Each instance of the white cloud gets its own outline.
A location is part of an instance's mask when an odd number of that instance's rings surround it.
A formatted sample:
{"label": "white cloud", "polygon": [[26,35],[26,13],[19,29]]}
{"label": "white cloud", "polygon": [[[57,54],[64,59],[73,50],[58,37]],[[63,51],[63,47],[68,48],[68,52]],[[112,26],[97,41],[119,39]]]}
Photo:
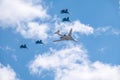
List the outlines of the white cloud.
{"label": "white cloud", "polygon": [[100,62],[95,62],[95,63],[88,65],[83,65],[75,66],[75,68],[74,69],[66,70],[63,71],[63,70],[58,73],[62,75],[58,77],[57,76],[56,80],[119,80],[120,79],[119,75],[120,71],[120,67],[114,67],[113,65],[113,67],[109,65],[104,64]]}
{"label": "white cloud", "polygon": [[105,34],[110,35],[112,35],[110,34],[115,35],[120,35],[120,30],[119,29],[115,29],[112,27],[109,26],[105,27],[98,27],[98,28],[94,30],[94,35],[107,35]]}
{"label": "white cloud", "polygon": [[9,46],[0,46],[0,49],[7,52],[10,51],[15,51],[15,49],[14,49]]}
{"label": "white cloud", "polygon": [[[60,66],[63,67],[67,67],[69,65],[70,67],[70,65],[78,60],[84,62],[85,64],[84,59],[85,58],[87,57],[85,54],[85,51],[81,50],[80,48],[76,46],[77,47],[71,47],[69,50],[68,48],[58,51],[59,52],[52,50],[51,52],[44,55],[38,55],[35,59],[30,66],[31,71],[36,73],[38,71],[39,67],[43,67],[47,69],[54,68],[52,69],[56,68],[59,68]],[[82,54],[83,54],[85,55],[81,55]],[[74,53],[71,53],[72,52]],[[50,54],[51,53],[53,54]]]}
{"label": "white cloud", "polygon": [[74,46],[67,47],[63,49],[59,50],[51,50],[51,52],[45,53],[41,55],[37,55],[33,61],[32,60],[29,66],[29,70],[30,68],[31,73],[36,74],[40,73],[41,75],[42,73],[42,71],[46,70],[50,71],[48,70],[53,70],[53,71],[55,74],[55,80],[120,80],[120,75],[119,77],[120,71],[120,66],[115,66],[107,64],[101,63],[103,62],[95,61],[97,62],[92,62],[88,59],[87,52],[82,46],[78,46],[72,45]]}
{"label": "white cloud", "polygon": [[9,65],[7,66],[5,66],[0,63],[0,80],[19,80],[17,77],[16,73],[14,71]]}
{"label": "white cloud", "polygon": [[4,24],[15,24],[22,21],[24,22],[32,20],[36,18],[37,17],[41,19],[48,17],[48,13],[47,15],[46,10],[41,4],[39,5],[34,5],[34,3],[33,3],[29,0],[28,1],[24,0],[0,0],[0,12],[1,10],[0,15],[0,22],[2,22]]}
{"label": "white cloud", "polygon": [[95,30],[99,32],[102,31],[100,32],[105,32],[111,29],[111,27],[100,27]]}
{"label": "white cloud", "polygon": [[48,36],[47,32],[49,29],[48,24],[43,23],[45,24],[40,24],[36,22],[29,22],[27,25],[23,24],[24,25],[19,24],[19,25],[16,29],[17,32],[21,33],[21,35],[22,35],[26,38],[39,39],[46,39]]}
{"label": "white cloud", "polygon": [[[0,24],[2,28],[11,27],[22,35],[23,37],[28,38],[37,39],[35,38],[41,39],[39,38],[44,39],[46,39],[48,35],[47,33],[48,29],[48,27],[47,23],[43,23],[46,19],[47,21],[49,17],[50,19],[50,15],[47,14],[47,7],[44,6],[42,2],[42,0],[35,0],[37,1],[29,0],[0,0]],[[37,19],[40,21],[40,25],[36,20],[36,22],[33,20]]]}
{"label": "white cloud", "polygon": [[65,32],[70,30],[70,28],[74,28],[73,29],[74,32],[78,32],[82,34],[87,34],[85,35],[93,34],[94,30],[91,26],[87,25],[84,24],[77,20],[76,21],[69,23],[57,23],[56,21],[55,25],[56,29],[63,29],[60,31],[64,31]]}
{"label": "white cloud", "polygon": [[111,31],[113,35],[120,35],[120,30],[116,30],[114,29]]}
{"label": "white cloud", "polygon": [[14,51],[16,50],[8,46],[6,46],[5,49],[7,51]]}

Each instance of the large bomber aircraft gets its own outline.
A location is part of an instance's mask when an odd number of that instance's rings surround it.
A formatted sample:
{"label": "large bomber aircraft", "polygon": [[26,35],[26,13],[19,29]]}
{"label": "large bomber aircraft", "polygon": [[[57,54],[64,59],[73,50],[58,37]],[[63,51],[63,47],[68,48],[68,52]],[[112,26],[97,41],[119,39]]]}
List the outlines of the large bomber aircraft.
{"label": "large bomber aircraft", "polygon": [[52,42],[55,42],[67,40],[75,41],[76,42],[76,40],[74,40],[72,36],[71,37],[72,33],[72,28],[71,28],[67,36],[65,33],[64,35],[60,34],[60,33],[59,29],[57,32],[54,33],[57,34],[61,37],[60,38],[59,40],[55,40]]}

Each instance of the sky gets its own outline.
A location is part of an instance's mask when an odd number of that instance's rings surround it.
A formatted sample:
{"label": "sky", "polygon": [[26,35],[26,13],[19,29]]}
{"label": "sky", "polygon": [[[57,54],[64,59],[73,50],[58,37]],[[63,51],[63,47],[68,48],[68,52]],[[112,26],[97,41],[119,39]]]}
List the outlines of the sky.
{"label": "sky", "polygon": [[[120,0],[81,0],[0,0],[0,80],[120,80],[120,75],[119,77],[120,71],[120,32]],[[54,34],[59,29],[61,34],[67,34],[72,27],[72,31],[73,29],[72,36],[77,42],[72,41],[68,41],[54,42],[52,41],[60,39],[58,35]],[[59,12],[63,9],[68,9],[70,14],[62,14]],[[63,17],[70,17],[70,22],[62,22]],[[26,44],[29,49],[21,49],[19,45]],[[44,44],[38,44],[34,43],[38,40],[42,40]]]}

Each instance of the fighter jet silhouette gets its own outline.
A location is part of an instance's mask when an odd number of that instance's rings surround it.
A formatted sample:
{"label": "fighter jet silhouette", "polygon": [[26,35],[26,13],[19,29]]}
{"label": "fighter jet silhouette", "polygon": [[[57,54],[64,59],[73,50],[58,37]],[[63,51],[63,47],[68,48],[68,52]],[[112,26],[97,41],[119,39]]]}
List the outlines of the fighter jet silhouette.
{"label": "fighter jet silhouette", "polygon": [[43,44],[42,40],[38,40],[34,43],[39,44]]}
{"label": "fighter jet silhouette", "polygon": [[61,12],[61,14],[65,14],[63,13],[68,14],[69,14],[68,9],[62,9]]}
{"label": "fighter jet silhouette", "polygon": [[21,50],[23,48],[27,48],[26,44],[21,44],[23,45],[20,45]]}
{"label": "fighter jet silhouette", "polygon": [[68,34],[68,35],[63,34],[65,35],[63,35],[59,33],[60,31],[59,30],[53,34],[57,34],[61,37],[60,38],[59,40],[55,40],[52,42],[55,42],[67,40],[71,40],[76,42],[76,39],[75,41],[71,35],[72,35],[72,28],[71,28]]}
{"label": "fighter jet silhouette", "polygon": [[70,21],[69,17],[66,17],[62,19],[63,22],[67,21],[65,22],[70,22]]}

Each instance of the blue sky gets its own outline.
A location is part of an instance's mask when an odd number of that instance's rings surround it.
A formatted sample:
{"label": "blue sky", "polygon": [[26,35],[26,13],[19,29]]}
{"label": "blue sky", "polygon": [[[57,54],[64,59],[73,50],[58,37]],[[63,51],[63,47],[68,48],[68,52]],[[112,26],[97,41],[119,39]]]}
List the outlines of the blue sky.
{"label": "blue sky", "polygon": [[[119,80],[120,68],[120,57],[119,59],[120,53],[120,24],[120,0],[98,0],[100,1],[92,0],[79,0],[75,1],[71,0],[35,0],[37,1],[31,0],[17,0],[19,1],[14,0],[8,1],[10,0],[0,0],[0,10],[2,11],[0,14],[0,76],[0,80],[71,80],[100,80]],[[53,40],[59,39],[59,36],[54,34],[55,30],[59,30],[63,33],[67,33],[72,27],[73,31],[72,36],[79,42],[67,41],[60,42],[54,43]],[[60,14],[60,10],[67,8],[71,14]],[[62,22],[62,18],[67,16],[71,17],[70,18],[71,22]],[[26,44],[29,49],[21,49],[18,47],[22,44]],[[45,43],[43,45],[39,44],[35,44],[35,40],[41,40]]]}

